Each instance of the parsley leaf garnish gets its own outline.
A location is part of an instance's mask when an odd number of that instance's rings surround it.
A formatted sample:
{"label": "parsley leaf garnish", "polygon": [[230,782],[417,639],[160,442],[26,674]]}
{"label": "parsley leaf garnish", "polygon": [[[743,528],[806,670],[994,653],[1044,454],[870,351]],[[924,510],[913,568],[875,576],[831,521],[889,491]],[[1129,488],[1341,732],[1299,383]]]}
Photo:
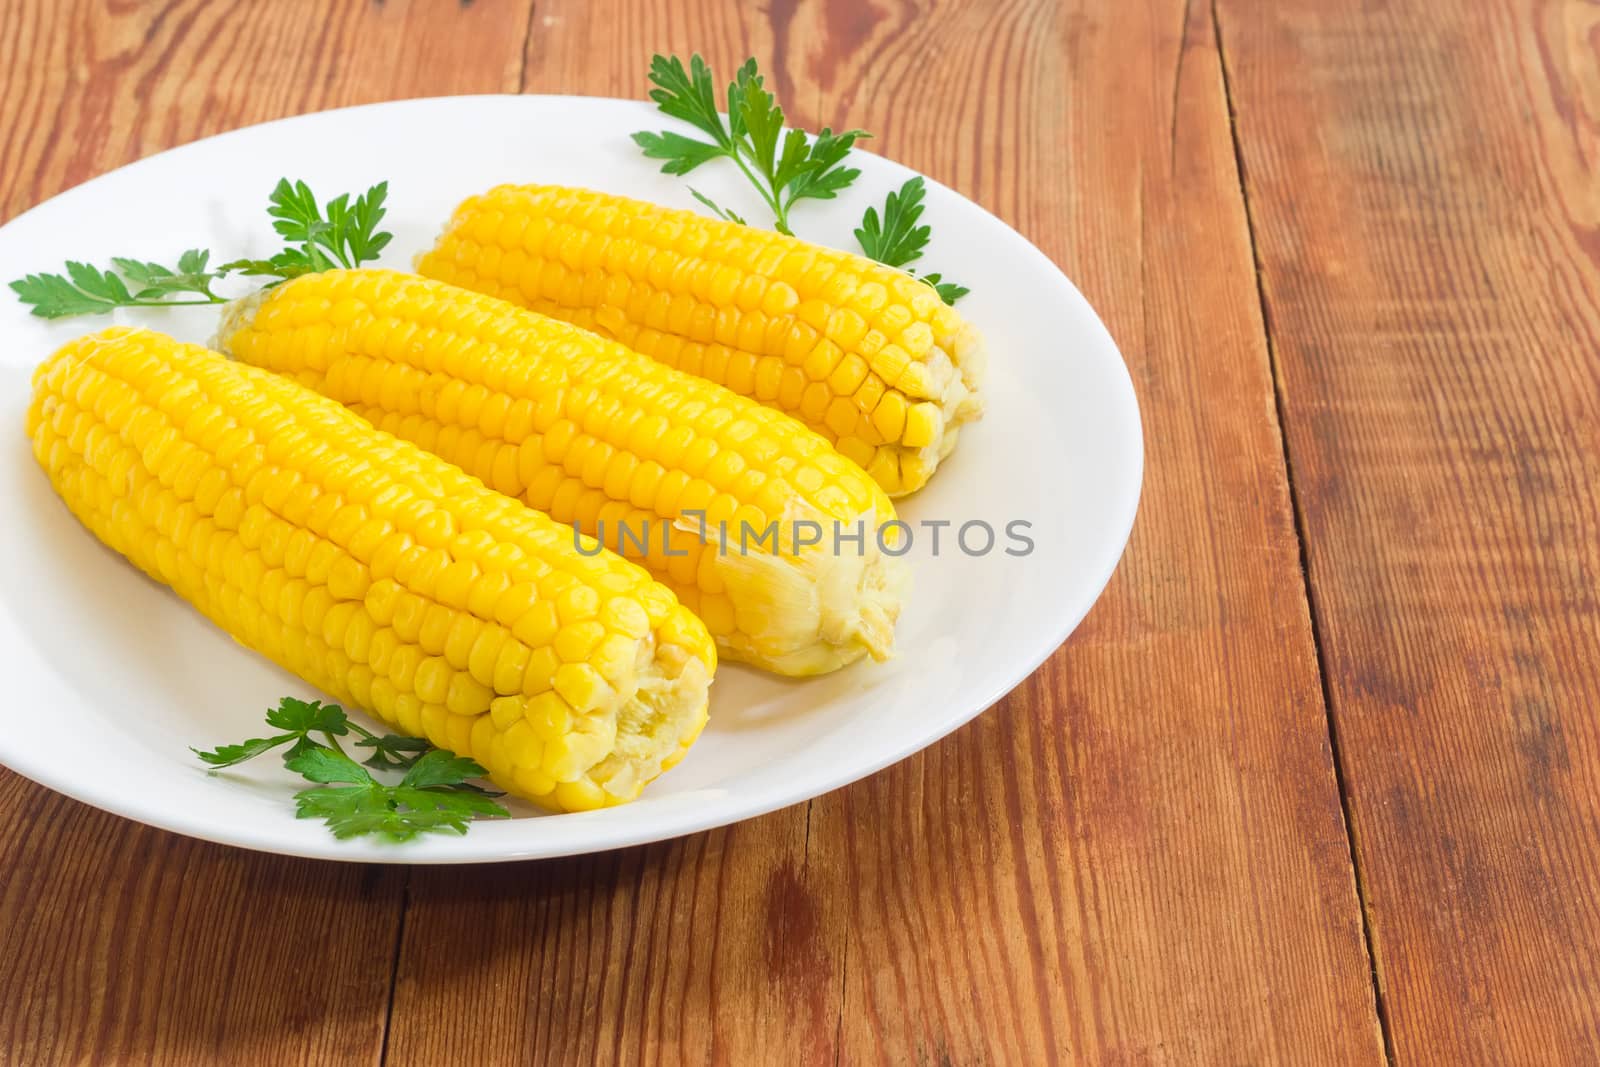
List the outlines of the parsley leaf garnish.
{"label": "parsley leaf garnish", "polygon": [[[931,236],[931,226],[919,223],[924,211],[925,183],[923,177],[917,176],[906,181],[899,190],[888,193],[881,216],[876,208],[869,207],[854,234],[865,255],[889,266],[903,268],[920,258]],[[935,289],[946,304],[951,304],[971,290],[952,282],[943,282],[941,274],[933,273],[920,276],[908,271]]]}
{"label": "parsley leaf garnish", "polygon": [[[685,176],[711,160],[731,159],[751,182],[774,215],[774,229],[793,236],[788,214],[796,202],[804,199],[831,200],[858,178],[861,171],[844,164],[855,143],[872,135],[856,128],[836,134],[827,127],[813,137],[798,129],[784,130],[784,112],[766,86],[753,57],[744,63],[726,90],[726,118],[719,112],[712,71],[699,54],[692,55],[687,67],[679,57],[653,56],[649,77],[654,87],[649,95],[663,114],[690,124],[709,139],[697,139],[672,131],[633,133],[633,139],[647,158],[662,160],[661,171]],[[918,176],[889,194],[881,212],[870,206],[855,233],[865,255],[902,270],[922,255],[932,229],[921,221],[926,183]],[[907,271],[933,287],[945,304],[953,304],[970,290],[935,273],[920,275]],[[691,187],[693,197],[722,220],[748,225],[746,219]]]}
{"label": "parsley leaf garnish", "polygon": [[919,176],[906,181],[899,191],[892,191],[888,194],[881,220],[876,208],[870,207],[866,210],[862,224],[854,232],[864,254],[889,266],[900,267],[920,257],[931,235],[931,226],[917,224],[923,211],[922,200],[925,194],[925,185]]}
{"label": "parsley leaf garnish", "polygon": [[288,248],[267,259],[239,259],[223,264],[219,269],[229,273],[250,276],[270,277],[276,280],[272,284],[317,271],[322,268],[314,266],[304,250],[297,248]]}
{"label": "parsley leaf garnish", "polygon": [[[710,160],[726,157],[738,165],[773,213],[775,229],[790,235],[789,211],[801,199],[832,199],[859,176],[859,170],[841,165],[854,142],[871,135],[856,129],[836,134],[826,128],[814,138],[797,129],[784,130],[784,112],[767,89],[753,57],[743,64],[726,90],[726,120],[718,110],[712,72],[700,55],[694,54],[686,68],[679,57],[653,56],[649,77],[655,87],[649,95],[665,115],[685,121],[710,138],[702,141],[672,131],[634,133],[633,138],[648,158],[663,160],[662,172],[684,176]],[[739,216],[691,189],[697,199],[723,219],[744,223]]]}
{"label": "parsley leaf garnish", "polygon": [[117,308],[222,304],[231,299],[214,291],[212,284],[231,274],[271,278],[272,284],[304,274],[340,266],[352,268],[376,258],[391,240],[391,234],[377,229],[386,212],[387,182],[375,184],[352,203],[345,193],[321,206],[306,183],[281,179],[269,198],[269,210],[275,230],[290,243],[284,250],[267,259],[238,259],[210,268],[210,251],[196,248],[183,252],[175,266],[126,257],[112,257],[110,269],[68,260],[64,273],[32,273],[9,284],[34,316],[50,319],[109,312]]}
{"label": "parsley leaf garnish", "polygon": [[[114,257],[112,269],[101,269],[87,263],[67,261],[64,274],[30,274],[9,284],[34,316],[50,319],[107,312],[118,307],[145,307],[208,304],[225,302],[210,287],[221,273],[205,270],[210,253],[196,248],[183,253],[175,270],[157,263]],[[198,295],[199,299],[168,299],[185,293]]]}
{"label": "parsley leaf garnish", "polygon": [[969,288],[953,282],[943,282],[941,273],[931,272],[923,275],[912,274],[919,280],[933,287],[945,304],[954,305],[956,301],[970,292]]}
{"label": "parsley leaf garnish", "polygon": [[[426,832],[465,833],[474,817],[509,817],[509,812],[492,798],[499,796],[468,781],[487,774],[475,761],[432,746],[420,738],[374,734],[350,719],[339,705],[285,698],[265,716],[268,725],[281,732],[208,751],[193,750],[214,769],[227,768],[287,744],[283,764],[315,785],[295,793],[297,817],[323,819],[337,838],[373,834],[398,843]],[[363,766],[345,753],[337,738],[356,733],[358,746],[374,750]],[[400,782],[391,786],[374,777],[365,767],[406,770]],[[312,735],[320,733],[327,743],[318,742]]]}
{"label": "parsley leaf garnish", "polygon": [[362,762],[367,766],[384,769],[410,769],[422,755],[433,749],[427,740],[401,735],[366,736],[355,742],[356,748],[371,748],[373,753]]}
{"label": "parsley leaf garnish", "polygon": [[235,765],[284,744],[306,741],[310,733],[319,732],[327,735],[342,736],[349,733],[351,724],[340,706],[304,701],[286,697],[281,699],[278,707],[266,712],[266,723],[282,732],[268,737],[250,739],[237,744],[220,746],[214,750],[207,751],[192,749],[201,760],[217,768]]}
{"label": "parsley leaf garnish", "polygon": [[314,194],[304,181],[291,182],[286,178],[280,180],[270,196],[268,213],[274,220],[274,229],[302,253],[303,258],[295,257],[296,265],[304,265],[314,272],[338,266],[352,268],[376,257],[389,242],[392,235],[375,229],[386,213],[387,182],[379,182],[351,204],[348,194],[341,194],[320,207]]}
{"label": "parsley leaf garnish", "polygon": [[393,841],[406,841],[424,832],[449,832],[463,835],[474,817],[508,817],[507,809],[475,790],[462,790],[468,779],[485,773],[476,762],[436,748],[420,758],[397,786],[379,783],[360,765],[342,753],[318,747],[289,762],[290,767],[321,786],[296,793],[298,817],[324,819],[335,836],[342,839],[372,833]]}
{"label": "parsley leaf garnish", "polygon": [[691,187],[690,192],[693,197],[709,209],[718,217],[726,221],[737,223],[741,225],[749,225],[745,219],[732,210],[719,206],[697,190]]}

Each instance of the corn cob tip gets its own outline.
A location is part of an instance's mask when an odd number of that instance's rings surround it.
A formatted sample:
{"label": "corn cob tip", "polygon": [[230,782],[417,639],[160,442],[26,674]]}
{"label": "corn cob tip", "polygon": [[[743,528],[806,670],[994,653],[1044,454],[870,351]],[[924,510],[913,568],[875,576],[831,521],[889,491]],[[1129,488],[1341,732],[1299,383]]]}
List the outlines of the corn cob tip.
{"label": "corn cob tip", "polygon": [[936,341],[926,361],[931,398],[913,406],[906,414],[907,430],[897,464],[880,465],[887,454],[882,450],[869,462],[868,471],[880,480],[891,500],[907,496],[923,487],[941,462],[953,452],[963,426],[981,419],[984,409],[982,389],[987,367],[987,346],[982,334],[969,323],[962,323],[956,332]]}
{"label": "corn cob tip", "polygon": [[541,805],[559,810],[580,810],[596,806],[569,792],[599,788],[595,799],[608,806],[635,800],[645,786],[682,760],[709,720],[709,688],[714,667],[674,646],[657,647],[648,637],[640,646],[637,690],[617,709],[615,745],[606,757],[587,769],[579,783],[558,783],[552,797],[539,799]]}
{"label": "corn cob tip", "polygon": [[862,545],[844,545],[839,531],[816,514],[793,504],[778,527],[792,536],[805,523],[817,530],[833,530],[819,543],[797,551],[764,552],[757,546],[746,552],[731,544],[718,554],[715,565],[731,597],[740,625],[729,650],[733,657],[779,674],[798,677],[828,673],[867,656],[880,663],[893,656],[895,630],[909,578],[903,562],[881,551],[873,515],[863,516],[852,529],[862,532]]}
{"label": "corn cob tip", "polygon": [[269,294],[269,290],[264,288],[244,297],[231,301],[224,305],[218,321],[217,331],[207,342],[207,347],[213,351],[231,355],[228,343],[238,330],[253,321],[261,305]]}
{"label": "corn cob tip", "polygon": [[606,806],[633,800],[652,781],[682,761],[710,719],[709,690],[713,667],[692,656],[672,653],[678,649],[666,649],[670,653],[657,657],[642,650],[638,689],[620,708],[616,720],[616,743],[608,756],[587,771],[589,781],[602,782]]}
{"label": "corn cob tip", "polygon": [[963,392],[954,408],[951,420],[955,425],[978,420],[983,415],[984,405],[981,390],[987,373],[988,355],[987,344],[981,332],[969,323],[965,323],[950,343],[954,361],[959,371]]}

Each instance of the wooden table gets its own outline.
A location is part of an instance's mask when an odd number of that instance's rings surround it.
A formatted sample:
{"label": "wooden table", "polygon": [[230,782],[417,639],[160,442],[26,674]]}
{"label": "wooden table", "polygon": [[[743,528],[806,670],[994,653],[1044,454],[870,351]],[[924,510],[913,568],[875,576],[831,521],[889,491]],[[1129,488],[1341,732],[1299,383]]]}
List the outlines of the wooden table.
{"label": "wooden table", "polygon": [[642,96],[650,52],[703,50],[720,70],[757,55],[796,122],[869,127],[877,149],[949,183],[1022,230],[1084,288],[1127,354],[1147,423],[1148,473],[1132,546],[1105,597],[1071,641],[1002,704],[947,740],[868,781],[752,822],[653,847],[556,862],[452,869],[362,867],[274,858],[186,840],[107,816],[0,771],[0,1059],[9,1061],[911,1063],[1439,1063],[1596,1062],[1600,1055],[1600,414],[1600,6],[1575,0],[1014,0],[986,3],[657,0],[7,0],[0,14],[0,218],[147,153],[250,122],[338,105],[430,94],[529,91]]}

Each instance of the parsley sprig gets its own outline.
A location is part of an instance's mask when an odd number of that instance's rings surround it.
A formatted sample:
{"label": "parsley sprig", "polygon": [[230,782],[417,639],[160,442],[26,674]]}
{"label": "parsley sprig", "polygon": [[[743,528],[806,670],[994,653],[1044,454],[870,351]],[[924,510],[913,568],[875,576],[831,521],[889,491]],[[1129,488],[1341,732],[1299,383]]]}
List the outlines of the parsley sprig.
{"label": "parsley sprig", "polygon": [[9,284],[34,316],[50,319],[109,312],[117,308],[183,306],[227,303],[232,298],[217,293],[212,286],[231,274],[270,278],[272,284],[304,274],[339,267],[354,267],[377,258],[392,236],[378,227],[386,212],[387,182],[380,182],[352,201],[345,193],[321,205],[305,182],[281,179],[270,195],[268,211],[275,229],[286,241],[286,248],[268,259],[236,259],[210,268],[211,252],[194,248],[181,254],[175,266],[114,256],[108,269],[68,260],[64,273],[32,273]]}
{"label": "parsley sprig", "polygon": [[[655,87],[649,95],[662,113],[690,124],[710,138],[704,141],[670,131],[634,133],[633,138],[647,158],[663,160],[662,172],[685,176],[709,161],[728,158],[738,165],[773,213],[775,230],[791,235],[790,210],[802,199],[830,200],[859,177],[860,170],[844,164],[855,143],[872,135],[856,128],[836,134],[827,127],[813,137],[795,128],[784,133],[784,112],[766,86],[753,57],[743,64],[726,90],[726,120],[718,109],[713,72],[698,53],[685,65],[679,57],[653,56],[649,77]],[[926,186],[916,177],[888,196],[882,211],[869,206],[855,234],[866,256],[900,269],[920,257],[932,230],[920,222]],[[948,305],[970,291],[936,273],[907,272],[932,286]],[[720,218],[748,226],[744,218],[691,187],[691,195]]]}
{"label": "parsley sprig", "polygon": [[[265,718],[278,733],[208,750],[193,749],[200,759],[215,769],[230,767],[284,746],[283,764],[314,784],[294,794],[298,818],[323,818],[335,836],[341,839],[370,834],[397,843],[426,832],[465,833],[472,819],[506,817],[510,813],[492,798],[499,796],[471,783],[487,773],[479,764],[416,738],[375,734],[354,721],[337,705],[285,697]],[[356,734],[356,746],[372,752],[361,764],[345,752],[338,738]],[[366,767],[405,772],[397,784],[387,784],[374,777]]]}
{"label": "parsley sprig", "polygon": [[[30,305],[33,314],[44,318],[103,313],[118,307],[147,307],[207,304],[224,302],[210,287],[222,274],[207,269],[210,252],[195,248],[182,253],[175,270],[157,263],[115,257],[109,270],[69,259],[65,265],[65,274],[31,274],[10,283],[22,303]],[[197,294],[200,299],[170,299],[180,294]]]}
{"label": "parsley sprig", "polygon": [[379,182],[351,203],[348,193],[337,196],[320,209],[317,199],[305,182],[281,179],[270,196],[269,213],[274,220],[273,228],[291,244],[273,263],[283,258],[286,265],[304,272],[315,272],[339,267],[353,268],[364,262],[376,259],[393,237],[390,233],[376,230],[386,213],[387,182]]}
{"label": "parsley sprig", "polygon": [[[835,133],[826,127],[813,138],[799,129],[784,130],[784,112],[766,86],[753,57],[743,64],[726,90],[726,121],[717,106],[712,72],[700,55],[694,54],[687,69],[678,57],[653,56],[649,78],[656,87],[649,95],[663,113],[687,122],[711,138],[705,142],[670,131],[634,133],[633,138],[648,158],[664,160],[662,172],[684,176],[710,160],[726,157],[738,165],[773,212],[775,229],[790,235],[789,211],[801,199],[832,199],[859,176],[859,170],[841,164],[856,141],[871,136],[860,129]],[[696,198],[725,220],[743,223],[744,219],[692,189]]]}
{"label": "parsley sprig", "polygon": [[[881,218],[877,209],[870,207],[866,210],[861,226],[853,232],[866,256],[891,266],[908,269],[908,265],[921,257],[931,235],[931,226],[919,223],[924,210],[925,184],[923,177],[917,176],[906,181],[899,190],[888,193]],[[951,304],[971,290],[953,282],[944,282],[938,273],[919,275],[911,273],[936,289],[945,303]]]}

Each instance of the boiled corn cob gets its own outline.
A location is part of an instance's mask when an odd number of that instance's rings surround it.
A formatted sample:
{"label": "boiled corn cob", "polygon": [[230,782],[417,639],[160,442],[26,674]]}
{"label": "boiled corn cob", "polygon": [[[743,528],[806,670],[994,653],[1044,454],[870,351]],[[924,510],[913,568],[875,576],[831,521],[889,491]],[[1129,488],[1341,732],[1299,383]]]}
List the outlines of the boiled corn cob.
{"label": "boiled corn cob", "polygon": [[955,446],[960,426],[980,417],[984,350],[979,334],[927,286],[902,272],[860,257],[779,234],[589,190],[546,186],[503,186],[463,202],[435,247],[417,260],[421,274],[494,295],[601,332],[653,358],[799,418],[869,472],[892,497],[917,490]]}
{"label": "boiled corn cob", "polygon": [[715,649],[701,623],[645,571],[608,552],[589,557],[576,550],[571,531],[495,492],[444,461],[372,428],[346,409],[286,379],[148,331],[116,327],[68,344],[37,370],[26,425],[38,460],[69,507],[102,541],[172,588],[228,633],[343,702],[368,709],[399,729],[478,760],[502,788],[550,807],[572,811],[623,802],[682,757],[705,723]]}
{"label": "boiled corn cob", "polygon": [[[888,656],[899,609],[899,566],[882,552],[874,533],[895,515],[887,496],[861,470],[796,421],[573,326],[439,281],[365,269],[303,276],[232,308],[221,327],[216,345],[241,360],[295,377],[387,430],[459,464],[494,488],[601,539],[647,566],[702,618],[727,656],[785,674],[804,675],[833,670],[866,654]],[[790,534],[803,520],[818,524],[822,542],[797,549]],[[775,522],[784,545],[756,545],[740,531],[764,532]],[[859,538],[836,551],[834,522],[853,528]]]}

